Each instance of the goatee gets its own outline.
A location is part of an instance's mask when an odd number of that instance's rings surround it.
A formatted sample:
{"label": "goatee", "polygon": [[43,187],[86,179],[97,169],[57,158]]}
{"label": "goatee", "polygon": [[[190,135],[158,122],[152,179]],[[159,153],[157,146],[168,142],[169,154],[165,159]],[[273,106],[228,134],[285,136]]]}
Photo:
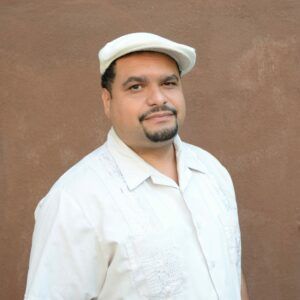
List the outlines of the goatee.
{"label": "goatee", "polygon": [[[143,114],[139,117],[139,120],[142,125],[145,134],[148,139],[153,142],[161,142],[169,140],[173,138],[177,135],[178,131],[177,112],[175,109],[168,106],[164,104],[164,105],[155,107]],[[151,114],[156,112],[160,112],[161,111],[168,111],[173,113],[175,119],[175,123],[173,127],[171,128],[166,128],[155,132],[151,132],[149,131],[144,127],[142,122]]]}

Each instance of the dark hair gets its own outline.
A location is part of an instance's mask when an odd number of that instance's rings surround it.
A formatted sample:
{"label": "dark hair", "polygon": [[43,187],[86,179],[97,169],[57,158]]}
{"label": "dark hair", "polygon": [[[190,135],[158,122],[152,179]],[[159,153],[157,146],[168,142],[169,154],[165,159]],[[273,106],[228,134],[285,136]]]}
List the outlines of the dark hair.
{"label": "dark hair", "polygon": [[[116,61],[120,58],[124,57],[129,56],[136,53],[151,52],[149,51],[135,51],[137,52],[132,52],[120,57],[112,62],[109,66],[104,73],[101,78],[101,87],[107,89],[110,93],[111,94],[112,92],[112,84],[114,80],[116,74],[115,71]],[[177,62],[175,59],[166,54],[168,56],[173,60],[174,60],[177,66],[180,77],[181,75],[181,71]]]}
{"label": "dark hair", "polygon": [[110,93],[111,95],[112,88],[112,84],[114,80],[115,76],[115,69],[116,61],[115,59],[105,71],[101,78],[101,84],[102,88],[103,88],[107,89]]}

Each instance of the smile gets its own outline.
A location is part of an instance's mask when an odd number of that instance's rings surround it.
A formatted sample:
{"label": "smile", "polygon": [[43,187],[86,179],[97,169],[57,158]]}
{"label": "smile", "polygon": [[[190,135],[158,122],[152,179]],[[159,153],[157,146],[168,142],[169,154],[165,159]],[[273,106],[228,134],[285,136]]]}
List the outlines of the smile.
{"label": "smile", "polygon": [[168,111],[160,111],[162,112],[153,113],[147,116],[144,120],[154,119],[167,117],[174,116],[174,114],[172,112]]}
{"label": "smile", "polygon": [[165,111],[160,111],[162,112],[153,113],[144,118],[144,121],[149,120],[153,120],[162,121],[174,116],[174,113],[173,112]]}

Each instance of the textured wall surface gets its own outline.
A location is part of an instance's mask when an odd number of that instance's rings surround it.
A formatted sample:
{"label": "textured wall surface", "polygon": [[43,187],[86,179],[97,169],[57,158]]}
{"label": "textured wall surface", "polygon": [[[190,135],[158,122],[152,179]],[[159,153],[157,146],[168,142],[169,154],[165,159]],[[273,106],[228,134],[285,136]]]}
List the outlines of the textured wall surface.
{"label": "textured wall surface", "polygon": [[0,299],[21,300],[24,293],[33,225],[33,211],[38,202],[62,173],[83,156],[103,142],[109,125],[104,116],[100,101],[100,87],[98,71],[97,51],[107,41],[122,34],[135,31],[151,31],[193,46],[197,49],[198,59],[196,69],[184,78],[185,93],[188,104],[188,118],[181,134],[184,139],[205,148],[219,158],[232,174],[238,198],[243,245],[243,263],[251,300],[300,300],[300,244],[299,153],[300,49],[299,45],[300,25],[300,2],[296,0],[251,0],[137,1],[105,0],[1,1],[0,3],[0,50],[1,120],[0,167],[1,192],[0,209],[1,224],[0,247],[1,271]]}

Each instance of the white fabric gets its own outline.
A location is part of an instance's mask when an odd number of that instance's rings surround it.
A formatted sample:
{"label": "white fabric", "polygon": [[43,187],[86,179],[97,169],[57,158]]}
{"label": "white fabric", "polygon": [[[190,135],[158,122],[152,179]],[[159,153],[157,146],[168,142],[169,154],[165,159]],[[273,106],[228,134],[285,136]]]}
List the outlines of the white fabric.
{"label": "white fabric", "polygon": [[165,176],[141,159],[119,139],[112,129],[106,143],[83,159],[61,177],[48,194],[39,204],[35,214],[36,219],[25,300],[59,300],[118,299],[135,300],[139,299],[226,300],[240,300],[240,237],[236,204],[232,183],[229,175],[222,165],[212,156],[200,148],[181,142],[178,136],[174,141],[177,156],[179,177],[179,186],[171,179]]}
{"label": "white fabric", "polygon": [[157,35],[150,33],[139,32],[137,33],[132,33],[124,35],[108,43],[100,50],[98,54],[100,65],[100,73],[103,75],[106,70],[113,61],[122,56],[126,54],[138,51],[151,51],[160,52],[168,55],[174,59],[178,64],[181,71],[181,75],[188,73],[192,69],[195,64],[196,58],[196,54],[195,49],[189,46],[181,44],[175,42]]}

